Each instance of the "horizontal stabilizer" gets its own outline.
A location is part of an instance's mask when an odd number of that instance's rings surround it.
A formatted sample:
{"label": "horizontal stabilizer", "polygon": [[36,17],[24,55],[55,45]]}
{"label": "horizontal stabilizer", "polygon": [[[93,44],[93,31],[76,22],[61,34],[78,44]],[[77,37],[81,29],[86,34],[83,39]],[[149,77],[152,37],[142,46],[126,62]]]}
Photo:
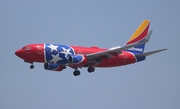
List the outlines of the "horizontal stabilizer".
{"label": "horizontal stabilizer", "polygon": [[149,52],[148,52],[141,54],[135,55],[138,57],[148,56],[162,51],[166,50],[168,49],[159,49],[161,50],[157,50]]}

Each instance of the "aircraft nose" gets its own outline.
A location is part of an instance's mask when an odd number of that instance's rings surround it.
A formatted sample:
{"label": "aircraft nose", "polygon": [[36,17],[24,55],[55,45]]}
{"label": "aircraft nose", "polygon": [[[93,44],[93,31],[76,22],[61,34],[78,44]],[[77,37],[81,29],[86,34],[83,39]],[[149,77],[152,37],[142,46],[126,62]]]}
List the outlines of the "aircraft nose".
{"label": "aircraft nose", "polygon": [[17,50],[15,53],[15,55],[21,58],[23,57],[23,52],[20,48],[20,50]]}

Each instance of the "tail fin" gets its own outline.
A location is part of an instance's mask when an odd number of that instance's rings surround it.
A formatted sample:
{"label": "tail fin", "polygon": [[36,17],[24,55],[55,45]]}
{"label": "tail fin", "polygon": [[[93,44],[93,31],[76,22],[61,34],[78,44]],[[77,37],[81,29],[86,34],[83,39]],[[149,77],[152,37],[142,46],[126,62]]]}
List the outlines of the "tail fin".
{"label": "tail fin", "polygon": [[[137,29],[134,33],[126,43],[125,45],[128,45],[142,41],[144,39],[145,39],[148,34],[148,30],[150,25],[150,21],[148,20],[144,20]],[[128,49],[127,51],[129,51],[134,53],[138,53],[139,54],[144,52],[145,44],[146,43],[139,45]],[[150,35],[152,33],[151,31]]]}

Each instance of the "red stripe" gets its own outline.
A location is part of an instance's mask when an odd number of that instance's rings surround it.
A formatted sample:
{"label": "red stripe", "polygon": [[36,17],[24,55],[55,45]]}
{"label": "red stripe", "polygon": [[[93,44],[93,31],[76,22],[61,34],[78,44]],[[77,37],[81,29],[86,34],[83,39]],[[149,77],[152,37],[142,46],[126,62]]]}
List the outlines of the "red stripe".
{"label": "red stripe", "polygon": [[149,24],[146,28],[138,37],[131,41],[126,44],[129,44],[134,43],[139,41],[143,39],[147,36],[149,27]]}

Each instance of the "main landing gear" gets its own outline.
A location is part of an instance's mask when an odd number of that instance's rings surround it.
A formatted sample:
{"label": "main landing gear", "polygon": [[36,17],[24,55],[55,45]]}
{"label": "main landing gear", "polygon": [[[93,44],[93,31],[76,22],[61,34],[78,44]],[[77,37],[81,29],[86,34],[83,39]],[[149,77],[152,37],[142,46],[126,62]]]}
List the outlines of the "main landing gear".
{"label": "main landing gear", "polygon": [[[80,74],[80,70],[79,72],[78,68],[75,68],[75,71],[73,73],[74,76],[79,76]],[[94,67],[90,67],[86,70],[90,73],[91,73],[95,71],[95,68]]]}
{"label": "main landing gear", "polygon": [[75,69],[74,73],[73,71],[74,76],[79,76],[80,75],[80,71],[77,69]]}
{"label": "main landing gear", "polygon": [[94,67],[90,67],[86,70],[90,73],[91,73],[95,71],[95,68]]}

